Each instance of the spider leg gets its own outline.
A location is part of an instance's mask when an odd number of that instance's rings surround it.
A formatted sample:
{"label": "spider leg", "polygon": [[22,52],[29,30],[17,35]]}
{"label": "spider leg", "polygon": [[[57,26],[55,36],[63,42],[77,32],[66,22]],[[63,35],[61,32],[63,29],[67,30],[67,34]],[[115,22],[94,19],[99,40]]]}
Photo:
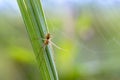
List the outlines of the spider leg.
{"label": "spider leg", "polygon": [[57,48],[66,52],[68,51],[58,46],[54,43],[51,41],[50,42],[51,44]]}

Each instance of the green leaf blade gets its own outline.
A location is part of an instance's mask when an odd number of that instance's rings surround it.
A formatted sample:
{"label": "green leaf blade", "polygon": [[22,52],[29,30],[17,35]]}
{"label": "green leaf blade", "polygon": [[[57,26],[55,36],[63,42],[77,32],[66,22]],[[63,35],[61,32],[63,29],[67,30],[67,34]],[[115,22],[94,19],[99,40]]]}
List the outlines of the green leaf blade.
{"label": "green leaf blade", "polygon": [[32,45],[36,58],[36,59],[38,63],[41,74],[43,80],[58,80],[58,76],[55,65],[52,54],[53,54],[51,47],[49,45],[44,48],[46,49],[42,48],[44,43],[44,41],[42,40],[37,40],[35,39],[41,38],[45,38],[45,37],[48,32],[47,26],[44,15],[42,8],[42,6],[40,2],[40,0],[17,0],[19,6],[24,22],[26,26],[27,31],[29,35],[31,43],[32,43]]}

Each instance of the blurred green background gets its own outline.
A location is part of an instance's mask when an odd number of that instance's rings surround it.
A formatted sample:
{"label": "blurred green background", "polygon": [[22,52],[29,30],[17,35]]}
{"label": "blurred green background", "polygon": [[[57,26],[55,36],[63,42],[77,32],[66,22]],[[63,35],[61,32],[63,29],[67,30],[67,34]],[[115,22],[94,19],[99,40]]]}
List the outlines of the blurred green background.
{"label": "blurred green background", "polygon": [[[52,42],[53,42],[64,49],[68,50],[67,52],[60,50],[53,46],[54,52],[54,58],[57,68],[60,80],[120,80],[120,0],[42,0],[42,3],[46,18],[49,30],[53,37]],[[23,21],[17,4],[16,0],[0,0],[0,80],[41,80],[40,73],[36,64],[35,56],[34,56],[30,41]]]}

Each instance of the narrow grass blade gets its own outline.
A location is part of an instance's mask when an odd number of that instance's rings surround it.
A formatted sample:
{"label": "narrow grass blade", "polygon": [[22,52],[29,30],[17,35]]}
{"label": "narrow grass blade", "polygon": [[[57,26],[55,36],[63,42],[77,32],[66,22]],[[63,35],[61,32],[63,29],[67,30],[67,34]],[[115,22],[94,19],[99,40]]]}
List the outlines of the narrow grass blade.
{"label": "narrow grass blade", "polygon": [[45,37],[48,32],[48,31],[44,15],[42,8],[42,6],[40,0],[17,0],[19,6],[24,22],[26,26],[27,31],[29,35],[31,43],[32,43],[32,45],[36,58],[36,59],[38,63],[41,74],[43,80],[58,80],[58,76],[55,65],[52,54],[53,54],[51,47],[49,45],[44,48],[46,49],[42,48],[41,48],[44,43],[44,41],[42,40],[35,40],[39,38],[40,38],[44,39],[42,38],[46,38]]}

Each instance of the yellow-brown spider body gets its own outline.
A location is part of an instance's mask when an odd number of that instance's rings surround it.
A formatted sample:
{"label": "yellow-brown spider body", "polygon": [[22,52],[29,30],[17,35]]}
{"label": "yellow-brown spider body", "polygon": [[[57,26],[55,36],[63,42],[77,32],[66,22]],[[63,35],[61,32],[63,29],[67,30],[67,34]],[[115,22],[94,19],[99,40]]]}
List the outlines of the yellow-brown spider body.
{"label": "yellow-brown spider body", "polygon": [[48,33],[45,38],[44,43],[44,45],[48,45],[50,41],[49,41],[51,37],[50,38],[50,33]]}

